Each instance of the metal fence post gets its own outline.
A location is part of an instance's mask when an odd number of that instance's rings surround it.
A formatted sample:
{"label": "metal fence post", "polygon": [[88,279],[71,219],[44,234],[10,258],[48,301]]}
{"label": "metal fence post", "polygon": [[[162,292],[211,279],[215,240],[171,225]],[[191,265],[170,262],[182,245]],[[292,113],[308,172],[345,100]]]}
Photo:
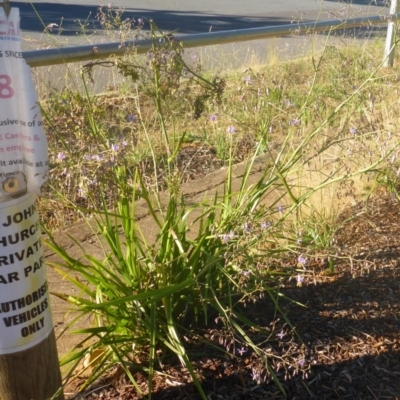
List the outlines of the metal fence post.
{"label": "metal fence post", "polygon": [[[384,53],[384,60],[383,67],[393,67],[394,58],[395,52],[395,42],[396,30],[397,22],[391,21],[388,24],[387,34]],[[391,0],[391,3],[389,15],[394,16],[398,11],[398,0]]]}
{"label": "metal fence post", "polygon": [[9,2],[0,2],[1,39],[0,44],[0,135],[0,400],[63,400],[62,385],[55,336],[50,307],[49,292],[42,248],[39,218],[36,203],[36,196],[45,180],[48,168],[47,143],[42,120],[36,104],[37,98],[31,77],[29,68],[22,57],[18,8],[9,8]]}

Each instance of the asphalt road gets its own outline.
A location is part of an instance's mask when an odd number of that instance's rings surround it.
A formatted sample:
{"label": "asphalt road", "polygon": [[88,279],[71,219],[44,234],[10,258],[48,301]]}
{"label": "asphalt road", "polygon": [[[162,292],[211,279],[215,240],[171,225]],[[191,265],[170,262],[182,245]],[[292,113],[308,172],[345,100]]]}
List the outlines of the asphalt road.
{"label": "asphalt road", "polygon": [[[352,0],[350,4],[345,0],[199,0],[115,0],[111,3],[113,8],[124,7],[123,18],[153,20],[165,32],[179,30],[175,35],[199,33],[279,25],[318,20],[341,19],[362,15],[377,14],[387,15],[389,10],[385,2],[391,0]],[[24,39],[23,50],[31,50],[48,47],[67,46],[90,43],[94,45],[101,42],[119,40],[106,35],[96,17],[100,0],[35,0],[33,2],[21,1],[11,1],[11,6],[19,6],[21,14],[21,25]],[[219,71],[228,68],[238,68],[267,62],[271,56],[286,59],[309,53],[311,48],[317,48],[325,44],[323,36],[319,35],[316,40],[305,37],[290,37],[206,47],[186,51],[187,57],[195,55],[199,57],[203,68]],[[59,66],[53,71],[38,69],[38,82],[49,81],[52,85],[61,86],[65,85],[64,76],[71,76],[71,70],[66,66]],[[50,33],[43,33],[47,24],[58,24]],[[101,75],[98,91],[102,91],[103,82],[108,80]],[[353,30],[352,36],[363,36]],[[343,35],[337,39],[343,42]],[[105,8],[109,1],[104,0]],[[371,38],[371,31],[366,34]],[[373,35],[378,31],[374,28]],[[85,32],[82,36],[82,26]],[[148,28],[147,22],[144,29]]]}
{"label": "asphalt road", "polygon": [[[169,31],[177,30],[183,34],[238,29],[287,24],[300,21],[304,22],[318,19],[341,18],[362,14],[377,13],[388,13],[388,9],[385,5],[386,0],[355,0],[349,1],[325,0],[220,0],[133,0],[118,0],[111,2],[113,7],[119,6],[125,8],[124,17],[153,19],[162,30]],[[62,28],[53,30],[53,34],[77,38],[77,33],[81,32],[80,26],[85,26],[86,35],[102,35],[102,30],[96,16],[100,0],[56,0],[52,1],[34,0],[33,3],[25,1],[11,1],[11,6],[19,6],[21,13],[21,22],[23,31],[30,34],[34,37],[44,31],[44,26],[53,23],[58,24]],[[108,4],[107,0],[103,3]]]}

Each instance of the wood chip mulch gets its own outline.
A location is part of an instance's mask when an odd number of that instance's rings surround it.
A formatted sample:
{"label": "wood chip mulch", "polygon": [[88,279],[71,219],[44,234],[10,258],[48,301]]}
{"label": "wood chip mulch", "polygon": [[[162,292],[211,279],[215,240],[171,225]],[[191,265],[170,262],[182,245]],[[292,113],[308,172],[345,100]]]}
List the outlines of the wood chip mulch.
{"label": "wood chip mulch", "polygon": [[[347,210],[343,218],[355,217],[343,225],[336,237],[337,258],[334,275],[327,275],[322,267],[310,266],[300,288],[293,279],[284,283],[281,293],[306,306],[302,307],[289,301],[280,300],[280,305],[302,339],[298,337],[281,316],[277,314],[270,298],[266,296],[255,303],[247,306],[248,317],[269,328],[272,333],[268,339],[253,334],[252,339],[271,353],[270,364],[281,382],[286,394],[282,394],[261,360],[249,349],[235,350],[238,355],[234,357],[223,356],[219,353],[209,351],[200,345],[193,345],[198,355],[193,357],[195,367],[203,379],[203,387],[209,400],[326,399],[375,400],[400,398],[400,202],[393,195],[382,194],[366,203],[359,204]],[[176,363],[164,364],[164,374],[155,377],[152,400],[197,400],[201,398],[188,378],[188,372]],[[112,379],[104,379],[84,393],[67,396],[72,399],[137,400],[142,398],[122,373]],[[225,345],[222,328],[217,326],[204,333],[207,337],[215,339],[217,343]],[[135,378],[144,390],[147,384],[147,378],[137,371]]]}

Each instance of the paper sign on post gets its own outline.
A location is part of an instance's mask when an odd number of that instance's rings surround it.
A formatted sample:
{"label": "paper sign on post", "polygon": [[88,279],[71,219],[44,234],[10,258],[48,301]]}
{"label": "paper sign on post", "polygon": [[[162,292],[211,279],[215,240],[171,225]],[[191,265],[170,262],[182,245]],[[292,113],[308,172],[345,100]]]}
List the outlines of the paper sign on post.
{"label": "paper sign on post", "polygon": [[36,204],[35,195],[28,194],[18,199],[4,203],[0,203],[0,355],[22,351],[39,343],[47,337],[53,328],[43,254],[40,239],[40,228]]}
{"label": "paper sign on post", "polygon": [[47,142],[30,70],[22,56],[20,32],[20,17],[18,8],[12,8],[8,17],[0,6],[0,355],[14,353],[27,349],[39,343],[47,337],[53,329],[45,268],[40,240],[40,231],[38,215],[36,208],[36,194],[40,194],[40,188],[45,181],[48,168]]}
{"label": "paper sign on post", "polygon": [[43,124],[31,75],[30,69],[22,57],[19,8],[12,8],[8,18],[0,6],[0,184],[0,202],[25,191],[38,194],[42,185],[45,181],[48,168],[47,141],[43,128]]}

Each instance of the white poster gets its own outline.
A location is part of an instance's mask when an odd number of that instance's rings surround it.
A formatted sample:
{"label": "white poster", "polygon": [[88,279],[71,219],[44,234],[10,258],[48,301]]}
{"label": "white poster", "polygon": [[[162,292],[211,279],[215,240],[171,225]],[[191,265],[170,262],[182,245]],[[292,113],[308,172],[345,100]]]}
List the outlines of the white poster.
{"label": "white poster", "polygon": [[18,352],[38,344],[47,337],[53,328],[43,254],[40,239],[40,228],[35,195],[27,194],[20,198],[0,204],[0,354],[5,354]]}
{"label": "white poster", "polygon": [[12,8],[8,18],[0,6],[0,354],[8,354],[22,351],[39,343],[47,337],[53,328],[45,269],[40,239],[40,231],[38,215],[36,207],[36,195],[45,181],[48,168],[47,143],[30,69],[22,58],[20,33],[19,12],[18,8]]}
{"label": "white poster", "polygon": [[2,7],[0,7],[0,202],[25,192],[40,193],[40,188],[45,181],[48,168],[47,140],[44,132],[40,109],[37,103],[37,97],[33,83],[30,70],[22,56],[20,32],[20,17],[18,8],[12,8],[8,19]]}

